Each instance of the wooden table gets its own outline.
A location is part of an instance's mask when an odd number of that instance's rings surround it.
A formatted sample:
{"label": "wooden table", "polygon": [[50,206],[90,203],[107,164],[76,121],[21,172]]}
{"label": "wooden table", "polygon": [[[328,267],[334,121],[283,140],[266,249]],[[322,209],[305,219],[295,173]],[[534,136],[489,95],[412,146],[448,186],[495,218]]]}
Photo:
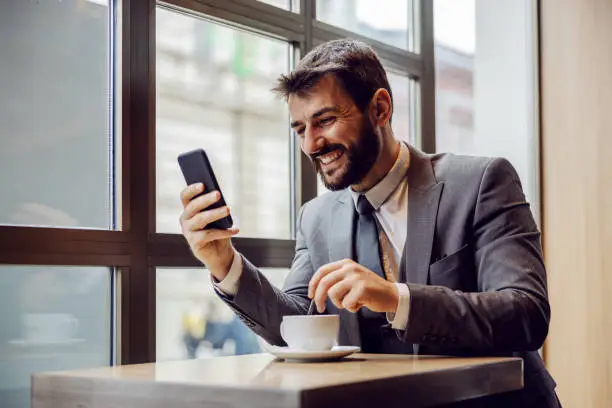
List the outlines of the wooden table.
{"label": "wooden table", "polygon": [[339,362],[315,363],[289,363],[277,360],[266,354],[122,366],[54,373],[34,374],[32,384],[32,408],[78,407],[83,408],[125,408],[280,407],[403,407],[421,407],[453,402],[522,388],[522,360],[518,358],[456,358],[427,356],[357,354]]}

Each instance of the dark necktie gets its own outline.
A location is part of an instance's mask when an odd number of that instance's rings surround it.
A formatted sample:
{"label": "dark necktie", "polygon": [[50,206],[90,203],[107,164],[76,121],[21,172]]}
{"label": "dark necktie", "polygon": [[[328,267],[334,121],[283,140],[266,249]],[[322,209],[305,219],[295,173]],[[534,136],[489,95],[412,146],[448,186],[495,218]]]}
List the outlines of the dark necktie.
{"label": "dark necktie", "polygon": [[379,235],[377,225],[374,214],[374,208],[362,193],[357,200],[357,221],[355,235],[355,246],[356,262],[376,273],[386,279],[381,262],[379,239]]}

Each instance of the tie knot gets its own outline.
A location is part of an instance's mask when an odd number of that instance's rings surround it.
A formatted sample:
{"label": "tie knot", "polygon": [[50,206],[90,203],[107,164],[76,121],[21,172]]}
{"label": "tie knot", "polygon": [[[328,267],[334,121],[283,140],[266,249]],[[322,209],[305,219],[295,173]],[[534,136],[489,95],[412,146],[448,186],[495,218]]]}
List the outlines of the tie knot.
{"label": "tie knot", "polygon": [[358,199],[357,202],[357,212],[361,215],[366,215],[371,214],[374,210],[374,208],[365,196],[364,194],[361,194]]}

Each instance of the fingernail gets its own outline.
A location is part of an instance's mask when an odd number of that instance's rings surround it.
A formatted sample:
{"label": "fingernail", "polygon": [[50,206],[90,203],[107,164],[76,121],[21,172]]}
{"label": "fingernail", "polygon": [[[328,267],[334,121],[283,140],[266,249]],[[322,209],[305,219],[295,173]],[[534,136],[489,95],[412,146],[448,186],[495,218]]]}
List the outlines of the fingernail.
{"label": "fingernail", "polygon": [[215,196],[217,200],[221,198],[221,196],[220,192],[217,191],[215,195]]}
{"label": "fingernail", "polygon": [[200,191],[203,187],[203,184],[201,183],[197,183],[195,186],[196,191]]}

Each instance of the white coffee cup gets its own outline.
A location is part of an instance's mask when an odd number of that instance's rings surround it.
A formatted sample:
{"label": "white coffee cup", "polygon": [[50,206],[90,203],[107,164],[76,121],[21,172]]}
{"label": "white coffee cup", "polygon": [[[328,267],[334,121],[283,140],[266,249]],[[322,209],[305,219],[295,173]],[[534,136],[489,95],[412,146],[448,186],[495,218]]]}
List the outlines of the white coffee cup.
{"label": "white coffee cup", "polygon": [[291,315],[289,316],[284,316],[280,326],[281,335],[289,347],[296,350],[321,351],[332,349],[337,343],[340,322],[338,315]]}

